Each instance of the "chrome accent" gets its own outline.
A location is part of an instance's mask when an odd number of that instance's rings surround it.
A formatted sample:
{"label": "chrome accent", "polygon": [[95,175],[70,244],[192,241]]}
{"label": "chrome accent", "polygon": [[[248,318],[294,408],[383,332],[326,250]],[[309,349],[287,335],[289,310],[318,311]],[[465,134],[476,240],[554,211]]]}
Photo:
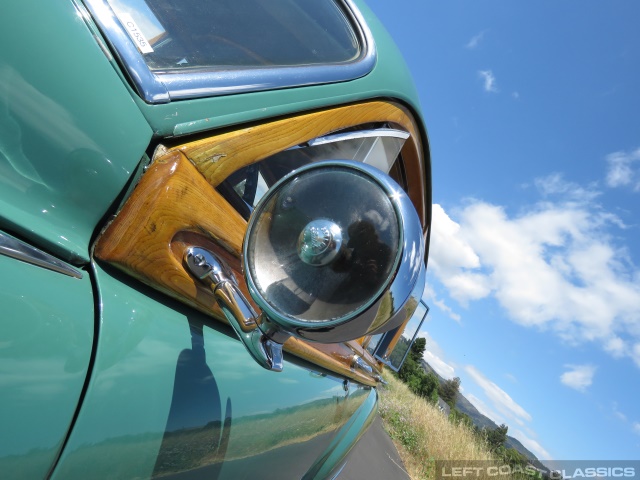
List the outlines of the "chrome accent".
{"label": "chrome accent", "polygon": [[315,146],[344,141],[375,137],[390,137],[405,140],[411,137],[409,133],[401,130],[385,128],[376,129],[353,131],[328,135],[320,137],[318,137],[307,142],[308,146]]}
{"label": "chrome accent", "polygon": [[357,368],[369,375],[373,375],[373,367],[368,364],[358,355],[354,353],[351,360],[351,371],[355,371]]}
{"label": "chrome accent", "polygon": [[[416,294],[422,294],[425,280],[424,249],[421,224],[412,202],[407,195],[390,177],[374,167],[354,161],[340,160],[328,160],[303,166],[287,175],[270,188],[269,193],[261,200],[261,204],[266,203],[272,194],[283,184],[300,173],[313,169],[331,167],[348,167],[363,173],[376,182],[388,195],[393,205],[400,223],[400,237],[401,251],[395,267],[395,274],[388,281],[379,294],[361,308],[344,317],[322,321],[307,322],[285,316],[273,308],[261,295],[258,287],[251,276],[248,261],[253,252],[247,251],[251,232],[259,217],[259,207],[255,210],[249,221],[243,246],[243,256],[245,276],[250,295],[271,320],[293,335],[309,340],[328,343],[343,341],[360,337],[364,335],[385,332],[403,323],[413,312],[412,304],[417,305]],[[416,301],[408,302],[412,298]]]}
{"label": "chrome accent", "polygon": [[162,81],[149,69],[143,57],[137,49],[106,0],[85,0],[86,5],[92,16],[114,49],[116,54],[124,64],[126,70],[134,84],[139,95],[148,103],[166,103],[170,101],[169,91]]}
{"label": "chrome accent", "polygon": [[342,245],[342,232],[339,226],[330,220],[322,219],[316,219],[307,224],[300,234],[298,241],[298,254],[301,260],[310,265],[319,266],[326,265],[336,258]]}
{"label": "chrome accent", "polygon": [[93,17],[102,30],[123,64],[139,95],[148,103],[167,103],[174,100],[260,91],[298,86],[316,85],[353,80],[365,76],[373,70],[377,57],[376,49],[372,34],[360,12],[352,0],[340,0],[343,4],[362,46],[362,52],[359,58],[352,62],[341,64],[287,67],[238,69],[211,69],[190,73],[172,73],[152,72],[106,0],[84,0]]}
{"label": "chrome accent", "polygon": [[375,376],[374,374],[374,378],[376,381],[377,382],[384,386],[388,385],[388,384],[381,375],[376,374]]}
{"label": "chrome accent", "polygon": [[375,129],[354,131],[332,134],[313,139],[302,145],[294,147],[290,150],[298,148],[309,148],[312,156],[316,160],[328,160],[338,158],[357,161],[371,165],[386,173],[388,173],[405,143],[410,136],[409,132],[388,128]]}
{"label": "chrome accent", "polygon": [[[242,342],[247,350],[257,363],[266,369],[279,372],[283,370],[283,356],[282,345],[288,336],[281,334],[277,328],[263,316],[259,318],[238,287],[233,276],[229,271],[211,252],[203,248],[189,247],[185,253],[184,258],[189,272],[200,281],[211,288],[219,305],[236,334]],[[254,329],[246,332],[242,326]]]}
{"label": "chrome accent", "polygon": [[[263,160],[265,162],[283,155],[301,155],[300,160],[289,156],[291,164],[297,166],[320,161],[332,160],[337,158],[362,162],[373,166],[386,173],[390,171],[410,134],[406,131],[388,128],[374,128],[374,129],[345,132],[318,137],[275,154]],[[258,171],[258,188],[251,204],[243,201],[251,212],[261,198],[265,195],[269,188],[262,174]],[[154,153],[154,159],[159,155]]]}
{"label": "chrome accent", "polygon": [[12,258],[19,260],[50,270],[79,279],[83,278],[82,272],[74,268],[52,256],[34,247],[11,236],[0,232],[0,254]]}

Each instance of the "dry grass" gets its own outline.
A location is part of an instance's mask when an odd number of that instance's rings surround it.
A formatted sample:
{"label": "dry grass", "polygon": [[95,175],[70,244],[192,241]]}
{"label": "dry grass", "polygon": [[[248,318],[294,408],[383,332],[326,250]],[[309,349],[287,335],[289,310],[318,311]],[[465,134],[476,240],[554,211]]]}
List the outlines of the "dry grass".
{"label": "dry grass", "polygon": [[[454,424],[434,406],[411,392],[404,383],[392,376],[389,372],[385,372],[384,377],[389,384],[380,391],[379,411],[386,428],[397,447],[406,469],[413,480],[436,479],[435,460],[494,461],[493,457],[486,447],[475,438],[471,430],[464,424]],[[482,475],[474,478],[481,479]],[[501,476],[501,480],[506,478]]]}

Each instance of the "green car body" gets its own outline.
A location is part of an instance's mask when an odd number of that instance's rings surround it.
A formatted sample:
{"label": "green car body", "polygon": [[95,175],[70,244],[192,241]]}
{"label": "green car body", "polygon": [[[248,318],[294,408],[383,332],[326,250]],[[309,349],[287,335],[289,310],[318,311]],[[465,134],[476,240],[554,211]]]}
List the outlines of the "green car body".
{"label": "green car body", "polygon": [[[49,2],[26,0],[4,4],[0,11],[0,232],[51,255],[67,266],[74,275],[65,274],[0,254],[0,471],[4,478],[51,478],[58,479],[179,477],[184,471],[203,478],[282,478],[285,464],[287,478],[327,478],[335,473],[376,412],[376,390],[288,356],[283,373],[268,372],[247,359],[247,353],[228,327],[92,259],[92,244],[107,220],[127,196],[151,156],[150,146],[162,139],[192,135],[316,109],[371,99],[391,99],[407,106],[419,120],[420,108],[410,74],[392,40],[364,3],[357,3],[376,41],[377,61],[370,74],[345,82],[149,104],[139,97],[84,6],[72,0]],[[424,127],[420,124],[423,144],[427,143]]]}

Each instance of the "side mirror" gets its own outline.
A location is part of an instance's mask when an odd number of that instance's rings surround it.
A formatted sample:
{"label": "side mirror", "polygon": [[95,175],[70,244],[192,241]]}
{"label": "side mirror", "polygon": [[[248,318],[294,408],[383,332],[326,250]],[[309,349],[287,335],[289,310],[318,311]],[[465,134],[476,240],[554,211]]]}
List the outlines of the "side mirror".
{"label": "side mirror", "polygon": [[225,274],[225,266],[208,251],[194,246],[186,251],[185,262],[193,275],[210,284],[225,315],[251,354],[264,368],[282,370],[282,345],[289,336],[320,342],[339,342],[388,331],[397,327],[413,314],[424,288],[424,248],[420,221],[411,201],[394,180],[374,167],[354,161],[332,160],[313,163],[292,172],[271,187],[253,211],[244,239],[243,250],[244,273],[250,295],[263,312],[259,318],[235,284],[232,276]]}
{"label": "side mirror", "polygon": [[385,333],[373,336],[369,341],[366,348],[375,358],[397,372],[400,370],[414,342],[420,329],[427,317],[430,308],[424,303],[420,301],[416,309],[410,319],[404,327],[401,326]]}

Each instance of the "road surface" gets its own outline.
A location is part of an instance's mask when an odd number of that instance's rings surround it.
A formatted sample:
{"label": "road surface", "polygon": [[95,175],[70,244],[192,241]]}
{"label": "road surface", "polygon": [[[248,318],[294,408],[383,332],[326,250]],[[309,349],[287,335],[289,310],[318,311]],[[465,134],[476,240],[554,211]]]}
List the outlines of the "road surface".
{"label": "road surface", "polygon": [[411,480],[406,472],[395,447],[390,438],[383,428],[380,418],[376,417],[373,423],[351,452],[347,464],[336,480]]}

